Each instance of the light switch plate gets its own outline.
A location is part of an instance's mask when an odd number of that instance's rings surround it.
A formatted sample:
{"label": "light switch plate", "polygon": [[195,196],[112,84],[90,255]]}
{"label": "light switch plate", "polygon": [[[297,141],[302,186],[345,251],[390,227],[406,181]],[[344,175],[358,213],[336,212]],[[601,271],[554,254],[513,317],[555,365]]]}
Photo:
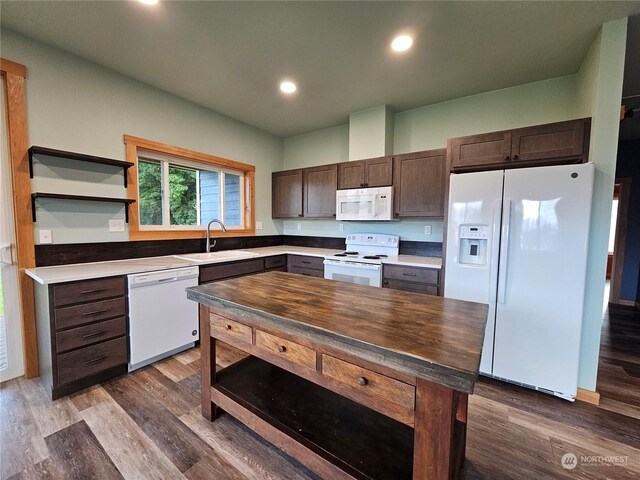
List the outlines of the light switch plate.
{"label": "light switch plate", "polygon": [[425,235],[431,235],[432,231],[432,229],[431,225],[426,225],[424,231]]}
{"label": "light switch plate", "polygon": [[109,232],[124,232],[125,230],[124,219],[110,219],[109,222]]}
{"label": "light switch plate", "polygon": [[262,230],[263,228],[263,222],[260,221],[256,221],[256,230]]}
{"label": "light switch plate", "polygon": [[301,231],[302,227],[302,224],[301,223],[297,223],[297,230],[300,231]]}
{"label": "light switch plate", "polygon": [[39,232],[39,243],[42,244],[51,244],[52,242],[52,231],[48,229],[40,229]]}

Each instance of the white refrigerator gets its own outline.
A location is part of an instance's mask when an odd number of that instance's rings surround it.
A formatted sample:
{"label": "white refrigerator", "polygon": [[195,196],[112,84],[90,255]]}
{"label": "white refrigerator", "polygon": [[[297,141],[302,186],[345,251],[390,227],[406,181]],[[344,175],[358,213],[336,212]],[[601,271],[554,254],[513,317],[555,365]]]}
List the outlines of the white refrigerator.
{"label": "white refrigerator", "polygon": [[594,169],[593,163],[456,174],[450,175],[450,184],[446,250],[445,297],[489,304],[489,313],[480,366],[480,373],[571,400],[575,399],[577,383]]}

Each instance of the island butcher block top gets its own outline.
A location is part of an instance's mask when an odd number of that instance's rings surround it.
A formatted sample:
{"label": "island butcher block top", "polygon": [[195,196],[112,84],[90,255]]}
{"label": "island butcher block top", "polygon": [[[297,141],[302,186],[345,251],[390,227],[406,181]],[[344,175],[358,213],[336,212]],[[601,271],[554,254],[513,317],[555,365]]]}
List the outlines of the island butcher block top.
{"label": "island butcher block top", "polygon": [[472,393],[477,378],[488,308],[483,304],[347,283],[280,272],[269,272],[186,289],[189,298],[209,307],[226,310],[235,317],[307,339],[365,360],[374,362],[422,379],[428,380],[465,393]]}

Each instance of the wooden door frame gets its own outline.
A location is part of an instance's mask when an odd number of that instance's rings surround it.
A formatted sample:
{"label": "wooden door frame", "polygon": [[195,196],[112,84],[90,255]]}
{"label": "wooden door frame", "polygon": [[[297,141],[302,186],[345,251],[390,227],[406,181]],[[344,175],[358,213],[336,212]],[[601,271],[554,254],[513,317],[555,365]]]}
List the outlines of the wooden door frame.
{"label": "wooden door frame", "polygon": [[631,178],[616,178],[615,185],[618,189],[618,204],[614,245],[612,268],[610,284],[609,303],[634,306],[636,301],[621,300],[620,296],[625,251],[628,221]]}
{"label": "wooden door frame", "polygon": [[10,158],[14,213],[19,291],[19,302],[21,306],[23,342],[24,376],[29,379],[38,376],[38,356],[33,283],[24,270],[35,266],[34,233],[31,212],[31,188],[28,155],[28,131],[26,97],[26,80],[27,72],[25,66],[12,61],[0,58],[0,72],[6,83],[5,93],[8,148]]}

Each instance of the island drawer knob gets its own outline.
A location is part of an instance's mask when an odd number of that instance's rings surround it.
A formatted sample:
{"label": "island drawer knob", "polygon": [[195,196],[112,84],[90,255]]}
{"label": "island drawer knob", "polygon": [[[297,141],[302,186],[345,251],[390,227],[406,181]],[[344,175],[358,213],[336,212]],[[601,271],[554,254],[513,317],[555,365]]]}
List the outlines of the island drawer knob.
{"label": "island drawer knob", "polygon": [[232,326],[230,324],[226,324],[228,325],[225,325],[225,329],[227,330],[231,330],[232,328]]}
{"label": "island drawer knob", "polygon": [[278,351],[281,353],[285,352],[286,351],[286,347],[283,345],[279,345],[278,347]]}
{"label": "island drawer knob", "polygon": [[358,384],[362,386],[364,386],[368,384],[368,379],[365,377],[359,377],[358,380]]}

